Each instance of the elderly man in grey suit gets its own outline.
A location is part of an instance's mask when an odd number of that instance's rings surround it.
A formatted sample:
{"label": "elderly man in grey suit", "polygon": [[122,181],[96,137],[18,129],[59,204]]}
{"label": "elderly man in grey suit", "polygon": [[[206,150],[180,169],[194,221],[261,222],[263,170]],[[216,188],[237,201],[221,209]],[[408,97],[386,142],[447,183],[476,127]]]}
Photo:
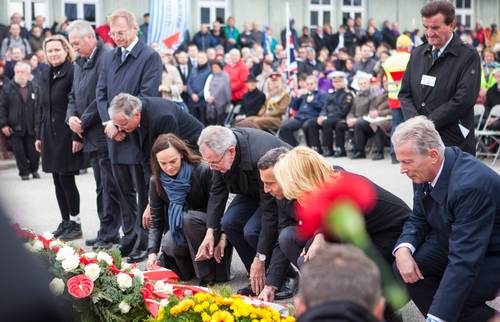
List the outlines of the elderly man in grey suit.
{"label": "elderly man in grey suit", "polygon": [[110,34],[117,46],[117,47],[105,56],[103,67],[99,77],[96,92],[97,107],[108,138],[108,148],[115,178],[118,184],[122,200],[122,228],[124,235],[120,243],[120,250],[123,256],[129,255],[128,262],[136,262],[146,258],[147,236],[146,232],[141,226],[142,214],[147,205],[147,183],[149,179],[149,167],[146,163],[147,157],[142,154],[137,133],[127,133],[118,129],[110,120],[108,109],[111,100],[119,93],[127,93],[138,97],[153,96],[159,96],[159,86],[161,82],[162,64],[160,56],[151,48],[140,42],[137,36],[138,28],[135,17],[131,12],[124,10],[117,10],[110,17]]}

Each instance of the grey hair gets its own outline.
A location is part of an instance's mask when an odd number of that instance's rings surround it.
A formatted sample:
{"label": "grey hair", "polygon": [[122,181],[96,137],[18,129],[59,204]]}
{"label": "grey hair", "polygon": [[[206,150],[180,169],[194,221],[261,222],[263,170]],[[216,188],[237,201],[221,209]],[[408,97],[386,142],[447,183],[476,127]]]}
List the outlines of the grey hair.
{"label": "grey hair", "polygon": [[114,23],[115,20],[121,17],[125,19],[128,26],[130,30],[133,29],[136,24],[136,19],[134,14],[127,10],[121,9],[117,9],[119,10],[114,11],[109,17],[110,24]]}
{"label": "grey hair", "polygon": [[417,151],[420,155],[424,155],[431,149],[436,149],[442,157],[444,154],[445,146],[432,121],[423,116],[417,116],[406,121],[397,126],[392,136],[391,141],[395,147],[407,142],[411,142],[414,144]]}
{"label": "grey hair", "polygon": [[198,140],[198,144],[200,151],[206,147],[214,151],[216,154],[221,155],[225,153],[229,148],[233,146],[235,147],[237,142],[236,137],[232,130],[228,128],[221,126],[209,126],[202,130]]}
{"label": "grey hair", "polygon": [[30,72],[31,72],[32,68],[32,67],[29,63],[22,61],[20,61],[16,63],[14,67],[14,70],[21,68],[24,68]]}
{"label": "grey hair", "polygon": [[141,100],[134,96],[126,93],[120,93],[113,98],[108,109],[109,116],[112,120],[117,114],[123,113],[129,120],[136,112],[141,112],[142,108],[142,104]]}
{"label": "grey hair", "polygon": [[69,24],[67,31],[69,35],[70,34],[74,32],[76,32],[81,39],[85,36],[89,35],[93,37],[94,38],[96,38],[95,32],[89,22],[84,20],[75,20]]}
{"label": "grey hair", "polygon": [[324,246],[314,259],[304,265],[300,287],[299,296],[308,308],[333,301],[349,301],[357,304],[369,311],[373,309],[379,301],[381,297],[381,288],[380,273],[378,268],[375,263],[371,260],[358,248],[352,245],[344,244],[329,244]]}
{"label": "grey hair", "polygon": [[270,150],[265,153],[258,161],[257,166],[259,170],[266,170],[272,167],[278,162],[280,158],[288,152],[290,151],[288,148],[284,147],[278,147]]}

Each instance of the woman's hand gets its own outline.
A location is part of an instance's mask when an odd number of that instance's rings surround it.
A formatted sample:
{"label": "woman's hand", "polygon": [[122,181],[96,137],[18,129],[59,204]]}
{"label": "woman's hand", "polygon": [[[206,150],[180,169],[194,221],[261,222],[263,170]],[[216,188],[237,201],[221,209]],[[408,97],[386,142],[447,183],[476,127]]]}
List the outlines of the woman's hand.
{"label": "woman's hand", "polygon": [[37,152],[41,153],[41,150],[42,144],[41,140],[36,140],[35,143],[35,148]]}
{"label": "woman's hand", "polygon": [[325,241],[324,236],[321,234],[317,234],[314,238],[314,239],[306,253],[305,249],[302,254],[303,254],[304,258],[304,263],[305,263],[311,260],[317,255],[318,251],[322,249],[324,247]]}
{"label": "woman's hand", "polygon": [[204,239],[199,248],[195,258],[195,261],[202,261],[210,259],[214,256],[214,236],[213,229],[209,228],[208,228]]}
{"label": "woman's hand", "polygon": [[75,154],[79,152],[83,149],[83,143],[78,141],[73,141],[72,144],[72,153]]}
{"label": "woman's hand", "polygon": [[148,204],[143,214],[142,219],[142,224],[144,228],[145,229],[149,229],[151,221],[151,213],[149,204]]}
{"label": "woman's hand", "polygon": [[224,251],[227,244],[227,238],[225,234],[221,234],[221,236],[217,245],[214,250],[214,257],[217,263],[221,263],[222,260],[224,256]]}
{"label": "woman's hand", "polygon": [[157,255],[156,253],[152,253],[148,255],[148,259],[147,264],[148,269],[151,270],[153,269],[153,266],[157,264]]}

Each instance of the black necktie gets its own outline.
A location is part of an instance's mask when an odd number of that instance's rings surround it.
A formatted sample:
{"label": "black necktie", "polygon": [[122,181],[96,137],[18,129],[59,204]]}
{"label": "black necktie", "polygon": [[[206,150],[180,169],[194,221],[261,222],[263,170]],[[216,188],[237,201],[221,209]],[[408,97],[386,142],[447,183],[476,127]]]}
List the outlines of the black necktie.
{"label": "black necktie", "polygon": [[424,183],[423,186],[423,191],[425,196],[429,196],[431,193],[433,188],[431,184],[429,183]]}
{"label": "black necktie", "polygon": [[432,59],[433,63],[438,59],[439,55],[439,49],[434,49],[432,52]]}

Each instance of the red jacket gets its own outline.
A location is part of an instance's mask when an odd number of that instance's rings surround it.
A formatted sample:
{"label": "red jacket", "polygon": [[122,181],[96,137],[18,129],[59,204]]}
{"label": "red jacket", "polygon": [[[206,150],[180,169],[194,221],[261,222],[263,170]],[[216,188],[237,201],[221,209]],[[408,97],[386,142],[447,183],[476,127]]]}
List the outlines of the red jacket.
{"label": "red jacket", "polygon": [[110,29],[109,25],[105,24],[103,24],[95,29],[96,34],[100,37],[103,42],[107,45],[114,47],[116,46],[113,40],[109,35]]}
{"label": "red jacket", "polygon": [[224,67],[224,71],[228,74],[230,79],[231,93],[231,101],[241,100],[243,96],[247,90],[246,83],[249,73],[248,67],[244,63],[241,59],[236,65],[232,66],[228,64]]}

